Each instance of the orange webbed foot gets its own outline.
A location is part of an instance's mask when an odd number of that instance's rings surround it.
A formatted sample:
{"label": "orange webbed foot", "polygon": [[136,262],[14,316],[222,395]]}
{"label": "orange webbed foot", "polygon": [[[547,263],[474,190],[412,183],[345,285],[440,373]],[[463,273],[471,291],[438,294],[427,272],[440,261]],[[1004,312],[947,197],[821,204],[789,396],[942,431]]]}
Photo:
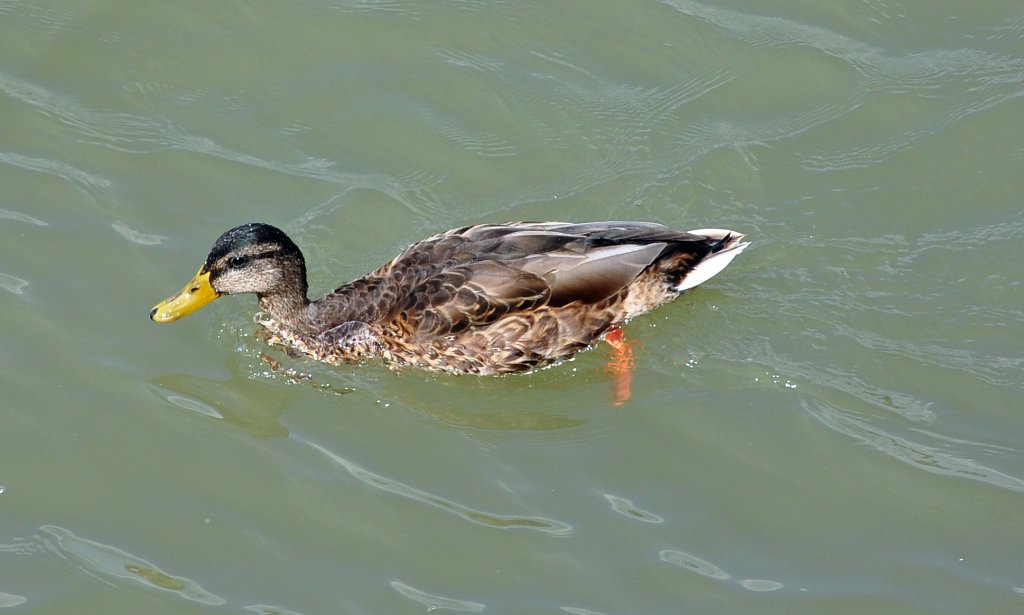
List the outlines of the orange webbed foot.
{"label": "orange webbed foot", "polygon": [[625,341],[622,329],[616,328],[609,331],[605,337],[605,341],[612,347],[612,352],[606,371],[613,377],[614,397],[612,402],[614,406],[621,406],[631,398],[631,382],[633,373],[635,369],[635,362],[633,350],[630,344]]}

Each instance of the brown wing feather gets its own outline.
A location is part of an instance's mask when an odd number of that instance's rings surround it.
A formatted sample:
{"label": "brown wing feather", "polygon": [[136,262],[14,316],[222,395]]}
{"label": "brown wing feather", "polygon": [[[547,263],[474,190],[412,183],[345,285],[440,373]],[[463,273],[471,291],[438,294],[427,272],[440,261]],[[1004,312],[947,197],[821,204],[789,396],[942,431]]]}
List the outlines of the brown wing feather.
{"label": "brown wing feather", "polygon": [[418,242],[364,280],[376,286],[377,305],[363,311],[364,316],[372,315],[377,322],[392,322],[419,338],[439,337],[463,331],[469,327],[489,324],[511,314],[543,306],[560,307],[577,301],[587,305],[601,301],[624,289],[663,253],[669,242],[704,239],[653,223],[615,222],[573,224],[555,222],[498,224],[483,224],[445,232]]}
{"label": "brown wing feather", "polygon": [[469,327],[490,323],[513,312],[529,309],[545,303],[550,295],[550,287],[544,279],[530,273],[519,270],[497,261],[481,261],[439,272],[410,291],[399,317],[417,337],[446,335],[459,332]]}

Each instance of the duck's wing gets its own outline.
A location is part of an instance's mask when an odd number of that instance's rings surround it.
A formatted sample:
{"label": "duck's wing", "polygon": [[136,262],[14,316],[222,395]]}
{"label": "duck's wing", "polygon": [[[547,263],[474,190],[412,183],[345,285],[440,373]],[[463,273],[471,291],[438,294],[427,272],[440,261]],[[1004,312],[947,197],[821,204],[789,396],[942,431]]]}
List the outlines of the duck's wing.
{"label": "duck's wing", "polygon": [[656,259],[665,247],[665,243],[635,244],[629,243],[597,246],[571,242],[564,247],[548,253],[527,255],[513,262],[515,267],[543,278],[551,288],[548,304],[557,307],[577,301],[585,303],[596,303],[622,290]]}
{"label": "duck's wing", "polygon": [[460,332],[471,326],[488,324],[512,313],[530,310],[546,303],[550,293],[550,287],[543,278],[494,260],[475,262],[439,271],[408,292],[401,310],[395,316],[395,320],[418,338],[439,337]]}
{"label": "duck's wing", "polygon": [[437,240],[437,245],[414,247],[415,259],[421,262],[427,253],[434,254],[430,261],[437,263],[443,256],[450,265],[435,269],[427,278],[410,289],[400,311],[394,316],[418,336],[444,336],[470,327],[488,324],[517,312],[525,312],[546,305],[557,307],[575,302],[596,303],[617,293],[628,285],[662,253],[669,237],[679,235],[657,224],[635,223],[595,223],[579,225],[559,223],[517,223],[508,225],[482,225],[454,231]]}

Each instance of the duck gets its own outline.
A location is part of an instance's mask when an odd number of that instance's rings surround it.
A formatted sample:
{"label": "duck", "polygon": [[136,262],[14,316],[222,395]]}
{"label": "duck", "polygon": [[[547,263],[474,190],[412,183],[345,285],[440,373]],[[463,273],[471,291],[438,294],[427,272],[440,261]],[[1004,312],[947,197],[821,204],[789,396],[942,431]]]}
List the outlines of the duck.
{"label": "duck", "polygon": [[658,223],[637,221],[559,222],[519,222],[474,224],[442,232],[412,244],[389,262],[315,300],[309,300],[305,257],[291,238],[277,227],[263,223],[247,223],[228,230],[215,241],[203,265],[181,291],[151,308],[150,319],[160,323],[176,321],[224,295],[255,294],[262,311],[256,321],[266,329],[268,343],[288,347],[315,360],[337,366],[377,358],[392,366],[406,366],[456,374],[497,375],[525,372],[571,357],[602,339],[621,339],[621,327],[631,319],[664,304],[719,273],[749,245],[740,232],[714,228],[678,232]]}

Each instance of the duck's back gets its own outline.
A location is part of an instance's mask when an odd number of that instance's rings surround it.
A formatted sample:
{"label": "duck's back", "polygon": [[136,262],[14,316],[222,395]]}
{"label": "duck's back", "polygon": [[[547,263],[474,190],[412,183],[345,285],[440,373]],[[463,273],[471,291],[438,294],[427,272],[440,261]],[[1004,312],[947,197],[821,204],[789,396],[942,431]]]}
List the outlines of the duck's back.
{"label": "duck's back", "polygon": [[476,225],[444,232],[416,243],[380,269],[341,288],[325,298],[326,305],[343,305],[332,327],[350,321],[365,322],[386,358],[398,362],[446,371],[491,374],[528,370],[542,363],[573,354],[625,320],[674,298],[684,289],[686,277],[718,256],[715,273],[744,248],[740,234],[712,229],[706,235],[674,231],[659,224],[640,222],[598,222],[577,224],[554,222],[522,222]]}

